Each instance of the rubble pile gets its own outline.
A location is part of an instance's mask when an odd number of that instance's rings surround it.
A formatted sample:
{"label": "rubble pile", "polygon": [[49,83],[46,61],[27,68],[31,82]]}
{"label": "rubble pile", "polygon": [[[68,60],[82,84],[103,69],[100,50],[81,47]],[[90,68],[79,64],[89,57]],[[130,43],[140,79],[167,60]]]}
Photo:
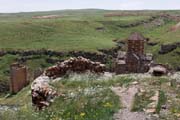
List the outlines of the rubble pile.
{"label": "rubble pile", "polygon": [[57,93],[54,89],[53,91],[53,89],[49,84],[50,79],[48,78],[50,77],[44,76],[43,75],[35,79],[31,86],[32,103],[32,104],[37,108],[35,109],[40,110],[44,108],[44,107],[48,107],[50,104],[51,103],[52,103],[54,98],[59,95]]}
{"label": "rubble pile", "polygon": [[101,73],[105,71],[105,65],[100,63],[101,62],[94,62],[88,59],[82,57],[79,57],[75,58],[71,58],[63,62],[59,63],[56,65],[51,67],[46,70],[45,70],[44,74],[49,77],[51,78],[55,78],[60,77],[64,75],[69,71],[72,72],[76,72],[78,73],[88,71],[96,73]]}

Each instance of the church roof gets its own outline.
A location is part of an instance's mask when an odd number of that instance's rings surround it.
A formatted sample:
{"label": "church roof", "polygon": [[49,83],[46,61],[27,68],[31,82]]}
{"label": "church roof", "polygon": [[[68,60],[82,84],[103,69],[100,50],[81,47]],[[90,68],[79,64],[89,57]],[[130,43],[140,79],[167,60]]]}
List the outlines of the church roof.
{"label": "church roof", "polygon": [[145,40],[145,37],[141,34],[137,32],[132,33],[129,37],[128,40]]}

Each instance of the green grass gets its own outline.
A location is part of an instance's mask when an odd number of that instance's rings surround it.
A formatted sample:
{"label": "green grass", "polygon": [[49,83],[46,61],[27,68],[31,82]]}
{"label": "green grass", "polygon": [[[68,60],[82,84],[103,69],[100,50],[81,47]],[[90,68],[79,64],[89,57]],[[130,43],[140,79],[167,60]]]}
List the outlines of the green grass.
{"label": "green grass", "polygon": [[[171,43],[178,42],[180,38],[179,33],[180,31],[172,32],[169,31],[170,27],[176,24],[176,22],[170,20],[165,20],[165,24],[161,26],[153,26],[148,28],[143,25],[127,28],[120,28],[119,25],[124,25],[138,22],[140,21],[149,19],[151,16],[151,14],[158,14],[163,12],[159,11],[143,11],[137,12],[144,14],[141,16],[126,16],[116,17],[118,16],[110,17],[104,17],[104,14],[113,12],[118,13],[135,13],[138,11],[116,11],[100,10],[88,9],[86,10],[78,10],[60,11],[40,12],[28,13],[6,14],[1,14],[0,17],[0,35],[0,49],[20,49],[26,50],[43,49],[47,49],[59,51],[70,51],[74,50],[83,51],[90,51],[97,52],[98,49],[107,49],[115,47],[116,43],[111,40],[118,39],[122,40],[125,39],[133,32],[137,31],[143,33],[145,37],[149,37],[151,41],[159,42],[159,44],[153,47],[149,46],[146,46],[146,51],[154,54],[156,62],[164,63],[168,63],[174,67],[179,64],[180,57],[175,53],[178,49],[177,50],[165,55],[159,55],[158,52],[160,49],[160,45],[166,43]],[[53,14],[63,16],[62,18],[52,19],[32,19],[32,16],[51,15]],[[163,11],[166,13],[175,14],[179,13],[179,11]],[[101,32],[95,29],[99,27],[105,28]],[[167,57],[171,59],[163,59]]]}
{"label": "green grass", "polygon": [[[54,103],[47,109],[43,110],[44,111],[38,112],[34,111],[34,108],[31,107],[31,103],[29,87],[26,88],[19,92],[17,95],[11,96],[7,98],[0,99],[1,104],[10,105],[19,105],[20,107],[19,111],[14,112],[12,111],[0,112],[0,117],[4,120],[12,120],[10,119],[19,120],[35,120],[33,119],[42,120],[52,120],[56,119],[75,120],[111,120],[113,119],[113,115],[121,106],[119,101],[119,97],[114,94],[111,90],[110,87],[113,85],[119,85],[117,84],[126,85],[133,80],[131,79],[133,78],[116,77],[111,79],[106,79],[102,78],[98,75],[91,74],[77,75],[79,74],[74,74],[50,84],[59,92],[57,93],[62,93],[66,96],[56,98]],[[8,114],[12,114],[9,117]]]}
{"label": "green grass", "polygon": [[[97,120],[112,120],[113,113],[117,111],[119,107],[118,106],[118,97],[113,94],[111,90],[107,89],[103,89],[105,90],[98,92],[93,95],[85,95],[81,92],[77,92],[78,95],[76,97],[64,99],[65,98],[57,98],[53,104],[52,106],[45,110],[40,112],[35,112],[32,107],[27,105],[21,108],[19,111],[15,112],[8,111],[4,113],[0,113],[0,117],[4,120],[12,120],[10,119],[19,120],[35,120],[33,119],[42,120],[57,120],[61,119],[70,120],[92,120],[90,119]],[[10,112],[11,116],[7,116]]]}
{"label": "green grass", "polygon": [[152,91],[150,92],[146,93],[148,92],[141,94],[143,95],[139,95],[137,94],[139,93],[135,94],[135,96],[133,104],[131,111],[135,111],[133,112],[138,111],[143,111],[144,109],[145,108],[146,108],[148,104],[152,102],[153,101],[149,100],[151,96],[152,97],[153,96],[153,92]]}
{"label": "green grass", "polygon": [[[161,11],[140,11],[147,15],[133,16],[111,17],[104,17],[104,14],[113,12],[124,13],[128,13],[131,11],[119,11],[97,10],[77,10],[73,11],[69,11],[59,11],[41,12],[29,13],[7,14],[0,14],[0,49],[11,50],[31,50],[48,49],[58,51],[73,51],[71,50],[81,51],[96,52],[100,49],[109,49],[117,45],[113,41],[114,39],[123,40],[127,38],[132,32],[141,32],[146,37],[150,38],[150,41],[155,42],[160,42],[155,46],[146,46],[146,52],[153,53],[155,61],[165,64],[167,63],[174,67],[179,65],[180,58],[177,54],[180,50],[179,48],[165,55],[159,55],[158,52],[161,44],[179,42],[180,38],[180,31],[172,32],[168,31],[170,27],[176,24],[177,22],[165,20],[165,24],[161,26],[152,26],[148,28],[143,25],[135,26],[137,27],[124,28],[118,27],[121,25],[125,25],[134,23],[149,19],[152,13],[157,14],[161,13]],[[82,95],[77,99],[66,101],[59,97],[49,112],[46,110],[47,117],[50,118],[51,113],[61,115],[62,118],[67,118],[70,111],[71,113],[79,119],[81,112],[85,114],[87,118],[96,114],[87,110],[89,109],[97,109],[98,116],[95,117],[99,118],[105,115],[108,119],[112,119],[112,114],[117,108],[117,106],[113,106],[110,110],[97,105],[100,104],[117,104],[118,99],[117,98],[108,87],[116,85],[127,85],[135,79],[124,77],[116,77],[110,80],[96,79],[96,76],[92,75],[88,79],[86,75],[79,77],[77,76],[72,79],[68,77],[61,80],[62,81],[56,84],[61,86],[59,87],[55,86],[61,92],[68,94],[69,90],[75,91]],[[1,98],[0,103],[5,104],[22,104],[23,108],[17,113],[12,113],[12,119],[22,119],[27,118],[38,119],[43,119],[46,113],[37,114],[33,112],[30,103],[30,97],[28,93],[28,88],[25,88],[19,93],[7,99]],[[9,76],[9,65],[17,59],[21,57],[20,55],[6,55],[0,58],[1,63],[0,66],[0,82],[8,86]],[[83,95],[78,90],[79,86],[82,90],[89,88],[97,88],[97,86],[103,87],[108,94],[107,96],[112,97],[105,101],[101,100],[106,96],[102,90],[97,93],[102,99],[98,99],[94,104],[91,100],[93,100],[92,96]],[[36,59],[28,60],[26,63],[31,72],[40,67],[45,68],[52,65],[45,60],[51,56],[40,56]],[[45,15],[50,15],[55,14],[63,16],[62,18],[54,19],[32,19],[32,16]],[[83,102],[82,103],[90,102],[85,108],[78,108],[81,110],[76,112],[75,108],[78,107],[78,101],[80,98]],[[75,106],[68,106],[66,110],[60,113],[55,112],[70,103]],[[163,79],[159,81],[151,81],[157,86],[163,84]],[[142,100],[142,105],[135,107],[138,110],[142,108],[141,106],[146,106],[146,102]],[[179,11],[163,11],[172,14],[179,14]],[[95,29],[101,26],[104,30],[100,31]],[[65,59],[60,57],[56,57],[56,59]],[[10,117],[8,112],[6,117]],[[20,114],[24,112],[24,116]],[[136,10],[131,12],[137,12]],[[36,55],[31,57],[37,57]],[[63,103],[58,105],[57,103]],[[31,116],[30,113],[34,113]],[[102,109],[95,108],[97,107]]]}
{"label": "green grass", "polygon": [[[3,96],[8,93],[10,77],[10,65],[15,62],[17,61],[17,59],[22,57],[23,56],[15,55],[6,55],[2,57],[0,57],[0,63],[1,61],[0,68],[0,87],[2,91],[0,91],[0,96]],[[52,65],[52,64],[47,63],[46,58],[47,60],[48,56],[33,56],[35,59],[26,60],[28,61],[25,63],[28,68],[28,73],[29,77],[28,78],[29,80],[33,80],[33,73],[36,69],[41,68],[43,69],[48,67]]]}
{"label": "green grass", "polygon": [[160,90],[159,93],[159,100],[158,104],[156,108],[156,112],[159,113],[161,109],[162,105],[164,105],[165,104],[167,99],[164,92]]}

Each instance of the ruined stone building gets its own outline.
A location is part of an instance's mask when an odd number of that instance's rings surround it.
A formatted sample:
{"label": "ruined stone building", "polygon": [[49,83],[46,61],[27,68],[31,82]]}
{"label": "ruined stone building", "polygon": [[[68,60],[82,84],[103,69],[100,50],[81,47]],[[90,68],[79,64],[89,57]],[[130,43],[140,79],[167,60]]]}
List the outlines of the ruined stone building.
{"label": "ruined stone building", "polygon": [[18,92],[28,84],[27,75],[27,67],[23,65],[17,64],[19,63],[15,63],[11,65],[10,68],[10,89],[11,93],[16,93]]}
{"label": "ruined stone building", "polygon": [[143,73],[148,71],[149,70],[149,66],[152,60],[152,55],[150,54],[145,54],[144,51],[144,44],[146,40],[140,33],[132,33],[128,39],[127,42],[127,52],[125,52],[119,51],[118,56],[116,60],[116,64],[115,71],[117,74],[126,73]]}

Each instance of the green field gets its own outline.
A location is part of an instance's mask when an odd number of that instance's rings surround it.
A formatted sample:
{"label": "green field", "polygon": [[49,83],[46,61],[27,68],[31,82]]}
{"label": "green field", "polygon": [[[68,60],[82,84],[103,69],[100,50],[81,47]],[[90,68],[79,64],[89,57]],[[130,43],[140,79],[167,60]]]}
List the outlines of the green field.
{"label": "green field", "polygon": [[[147,27],[147,29],[144,25],[140,25],[136,27],[128,28],[124,29],[119,27],[120,25],[129,24],[148,19],[150,17],[147,12],[147,16],[134,16],[108,17],[104,17],[105,13],[110,13],[109,11],[95,10],[83,10],[81,11],[71,11],[36,13],[30,13],[8,14],[0,14],[0,43],[1,41],[0,48],[3,49],[39,49],[43,48],[48,49],[65,51],[68,50],[85,50],[90,51],[90,50],[94,51],[100,48],[110,48],[114,46],[113,39],[125,39],[132,32],[138,31],[143,33],[147,37],[148,37],[154,41],[159,41],[163,43],[170,42],[178,41],[179,37],[179,31],[171,33],[167,32],[171,26],[177,24],[172,21],[165,21],[164,25],[159,27],[155,26]],[[53,15],[52,14],[60,15],[63,18],[51,19],[32,19],[33,16]],[[95,29],[99,27],[104,27],[102,32]],[[158,14],[158,12],[154,12],[154,14]]]}
{"label": "green field", "polygon": [[[150,102],[150,98],[155,91],[160,91],[158,106],[156,106],[157,113],[158,115],[163,104],[168,104],[168,113],[162,114],[159,118],[163,120],[168,119],[176,120],[180,114],[179,98],[180,98],[178,87],[169,85],[172,78],[168,76],[158,77],[147,77],[146,74],[129,74],[120,76],[112,75],[112,79],[106,76],[102,76],[90,73],[82,74],[75,74],[73,73],[63,77],[61,80],[51,83],[57,92],[64,94],[64,97],[58,97],[50,107],[40,112],[35,111],[32,106],[30,85],[22,89],[19,93],[12,95],[9,92],[9,87],[10,71],[9,67],[11,63],[18,61],[19,58],[30,57],[24,64],[28,66],[29,79],[33,81],[33,73],[36,69],[41,68],[43,69],[53,65],[47,61],[48,59],[63,60],[69,58],[68,51],[84,51],[88,52],[101,53],[99,49],[106,49],[108,50],[117,47],[118,43],[113,41],[125,41],[132,32],[139,32],[141,33],[152,42],[156,42],[158,44],[153,46],[146,44],[144,49],[148,53],[153,53],[155,61],[159,63],[168,64],[174,68],[177,68],[180,64],[180,48],[178,47],[174,50],[166,54],[159,54],[159,51],[162,44],[168,44],[180,42],[180,29],[176,31],[170,31],[170,28],[178,23],[178,21],[160,17],[156,17],[161,14],[180,15],[180,10],[174,11],[119,11],[91,9],[86,9],[82,10],[67,10],[43,12],[17,13],[5,14],[7,13],[0,13],[0,51],[31,50],[50,50],[60,52],[67,52],[62,56],[44,55],[32,55],[24,56],[20,54],[8,54],[0,56],[0,109],[3,105],[12,106],[18,106],[19,110],[15,111],[12,110],[0,111],[0,119],[7,120],[60,120],[113,120],[113,114],[123,107],[120,102],[121,98],[114,93],[111,88],[123,86],[127,88],[136,82],[147,91],[141,96],[136,94],[132,108],[133,111],[143,111],[143,109],[147,107]],[[60,18],[42,19],[35,19],[34,16],[46,16],[49,15],[58,15]],[[114,14],[125,14],[108,17],[105,15]],[[155,21],[150,21],[154,15],[156,16]],[[112,58],[107,62],[107,66],[112,62]],[[120,49],[125,50],[126,48]]]}
{"label": "green field", "polygon": [[[149,27],[151,28],[146,28],[143,24],[136,27],[124,28],[118,27],[121,25],[129,24],[144,20],[145,20],[151,17],[148,11],[146,17],[143,13],[144,16],[125,16],[117,17],[119,16],[109,17],[104,17],[105,13],[110,13],[113,11],[93,10],[78,10],[76,11],[60,11],[36,13],[29,13],[7,14],[0,14],[0,43],[1,41],[0,48],[3,49],[42,49],[40,48],[48,49],[64,51],[71,50],[80,50],[95,51],[101,48],[110,48],[116,45],[112,40],[115,39],[120,39],[122,40],[128,37],[131,32],[137,31],[142,32],[145,36],[150,38],[153,41],[160,41],[161,43],[178,41],[179,37],[179,31],[172,33],[168,33],[169,27],[176,24],[175,22],[171,21],[166,21],[164,25],[159,27],[155,26]],[[55,19],[32,19],[33,16],[42,16],[45,15],[59,15],[63,17]],[[101,27],[103,28],[102,32],[95,29]],[[160,11],[156,11],[151,14],[158,14]],[[117,10],[112,12],[118,12]],[[121,10],[119,13],[123,13]]]}
{"label": "green field", "polygon": [[[141,32],[144,36],[149,38],[151,42],[158,42],[158,44],[154,46],[150,46],[146,45],[146,52],[154,54],[154,58],[157,62],[170,65],[175,68],[180,64],[180,57],[178,53],[180,52],[180,48],[177,49],[167,54],[161,55],[158,53],[161,44],[166,44],[178,42],[180,41],[180,30],[173,32],[168,30],[178,22],[172,20],[157,18],[163,21],[159,26],[155,23],[151,23],[141,24],[131,27],[121,27],[148,20],[153,17],[163,13],[174,14],[180,14],[180,11],[116,11],[104,10],[88,9],[86,10],[70,10],[58,11],[40,12],[22,13],[0,14],[0,50],[36,50],[45,49],[57,51],[77,51],[98,52],[99,49],[110,49],[116,47],[117,43],[113,42],[114,39],[119,41],[124,40],[133,32]],[[6,86],[8,84],[9,76],[9,66],[11,63],[16,61],[16,59],[22,57],[19,55],[6,55],[1,57],[0,58],[0,83],[5,82]],[[51,64],[47,63],[46,58],[53,58],[53,56],[38,56],[39,58],[28,60],[25,64],[30,68],[31,72],[40,67],[45,68]],[[33,19],[32,16],[43,16],[46,15],[59,15],[59,18],[45,19]],[[105,15],[111,13],[128,14],[124,16],[119,16],[105,17]],[[59,56],[55,59],[61,59]],[[132,15],[137,13],[139,15]]]}

